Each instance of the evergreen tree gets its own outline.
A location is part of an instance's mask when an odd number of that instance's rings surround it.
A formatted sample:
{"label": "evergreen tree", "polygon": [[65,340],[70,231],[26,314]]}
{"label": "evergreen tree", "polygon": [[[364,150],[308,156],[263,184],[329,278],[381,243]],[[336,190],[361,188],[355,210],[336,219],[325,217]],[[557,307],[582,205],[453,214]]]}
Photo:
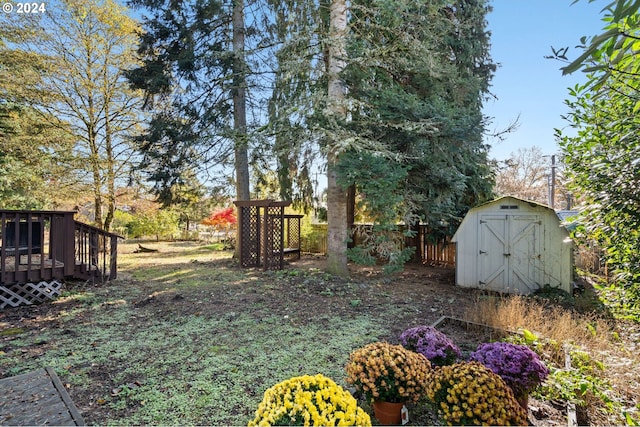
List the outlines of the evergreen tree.
{"label": "evergreen tree", "polygon": [[[489,58],[485,16],[489,8],[483,0],[421,2],[398,0],[351,1],[344,71],[340,75],[346,87],[345,118],[331,114],[331,105],[320,89],[329,85],[328,57],[332,39],[327,37],[327,20],[319,3],[317,13],[306,12],[313,20],[312,30],[297,23],[288,24],[295,32],[284,39],[288,54],[280,56],[274,111],[293,113],[294,120],[278,118],[281,134],[296,135],[297,148],[317,141],[324,153],[337,159],[340,192],[353,185],[358,188],[362,207],[376,221],[381,235],[391,236],[396,223],[402,219],[409,226],[421,218],[431,225],[449,224],[453,229],[469,207],[491,195],[491,176],[487,158],[487,147],[482,144],[484,124],[481,108],[494,67]],[[391,251],[385,249],[393,263],[400,265],[410,254],[399,247]],[[371,249],[379,253],[391,243],[378,235]],[[295,155],[312,150],[299,148],[288,153]],[[360,252],[357,258],[372,260],[371,256]],[[297,49],[305,49],[304,54],[290,55]],[[287,2],[287,10],[294,10],[294,4]],[[297,167],[307,159],[298,157]],[[297,164],[288,157],[286,165]]]}
{"label": "evergreen tree", "polygon": [[[421,219],[433,228],[449,225],[449,233],[456,228],[464,213],[473,205],[491,195],[491,182],[486,147],[482,145],[483,119],[481,107],[494,66],[489,60],[485,16],[488,10],[484,1],[472,1],[419,3],[399,1],[362,2],[354,6],[353,32],[358,36],[354,38],[348,82],[351,105],[355,106],[349,125],[362,144],[344,158],[343,176],[348,178],[344,185],[355,184],[364,195],[362,202],[382,234],[394,228],[399,219],[409,227]],[[401,242],[396,242],[396,249],[390,253],[390,261],[397,266],[410,257],[408,251],[401,249]],[[376,252],[392,243],[383,235],[371,240],[379,242],[369,249]]]}
{"label": "evergreen tree", "polygon": [[143,89],[147,94],[147,107],[155,113],[147,132],[138,138],[139,147],[145,156],[142,166],[148,173],[162,202],[166,205],[172,203],[169,188],[183,180],[181,174],[198,164],[200,175],[208,173],[211,178],[220,178],[231,163],[235,169],[236,197],[242,200],[249,199],[249,177],[248,154],[251,136],[258,122],[247,122],[247,87],[260,87],[261,83],[252,73],[245,44],[257,49],[260,37],[255,27],[261,24],[260,7],[253,8],[252,26],[245,28],[244,8],[250,7],[240,0],[231,1],[211,0],[200,2],[153,0],[131,0],[132,4],[151,14],[143,23],[145,31],[141,33],[139,53],[144,64],[126,73],[133,87]]}
{"label": "evergreen tree", "polygon": [[414,193],[421,195],[421,212],[424,221],[434,229],[443,223],[449,226],[448,234],[455,230],[466,213],[471,207],[492,197],[493,178],[488,159],[488,147],[482,143],[485,130],[485,118],[482,114],[482,105],[488,94],[490,80],[496,68],[489,55],[489,34],[486,29],[486,15],[490,9],[486,0],[458,0],[453,2],[446,2],[441,11],[445,21],[445,34],[437,45],[437,50],[444,53],[442,68],[450,71],[438,78],[437,74],[431,83],[438,89],[429,95],[429,104],[434,107],[433,116],[438,121],[437,132],[430,141],[421,147],[425,155],[413,165],[410,180]]}
{"label": "evergreen tree", "polygon": [[324,104],[327,93],[326,46],[325,39],[329,22],[328,1],[324,0],[317,2],[305,0],[269,0],[269,6],[273,10],[274,20],[270,36],[276,46],[274,57],[276,62],[270,66],[274,69],[274,80],[268,106],[269,120],[268,134],[273,140],[273,150],[276,156],[280,196],[283,200],[292,200],[296,207],[307,210],[312,206],[317,207],[319,201],[315,199],[314,189],[317,184],[314,179],[314,174],[321,172],[326,160],[319,149],[317,133],[314,129],[314,113]]}

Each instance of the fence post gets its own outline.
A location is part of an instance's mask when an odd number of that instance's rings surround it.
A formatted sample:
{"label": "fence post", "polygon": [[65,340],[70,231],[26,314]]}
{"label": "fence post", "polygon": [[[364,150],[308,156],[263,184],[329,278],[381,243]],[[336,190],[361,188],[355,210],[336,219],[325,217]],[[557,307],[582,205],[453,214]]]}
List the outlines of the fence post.
{"label": "fence post", "polygon": [[110,240],[110,265],[109,280],[113,280],[117,278],[117,253],[118,237],[114,235],[111,235]]}
{"label": "fence post", "polygon": [[64,276],[73,276],[75,269],[75,239],[76,241],[75,231],[74,212],[64,212],[62,220],[61,240],[62,242],[62,255],[64,266]]}

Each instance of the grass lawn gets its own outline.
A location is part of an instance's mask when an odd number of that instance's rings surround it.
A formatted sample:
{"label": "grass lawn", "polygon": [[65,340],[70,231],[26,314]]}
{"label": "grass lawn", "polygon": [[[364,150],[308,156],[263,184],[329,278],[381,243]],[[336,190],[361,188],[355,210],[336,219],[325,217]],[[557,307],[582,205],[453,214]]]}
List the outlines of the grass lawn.
{"label": "grass lawn", "polygon": [[384,276],[374,269],[356,269],[349,280],[333,277],[319,269],[322,260],[307,257],[278,272],[238,268],[228,252],[215,251],[210,247],[185,242],[165,243],[144,242],[145,246],[158,249],[157,253],[135,253],[136,241],[119,245],[119,279],[107,284],[69,283],[61,298],[52,303],[0,311],[0,378],[15,375],[52,365],[88,424],[245,425],[252,417],[265,389],[292,376],[321,373],[346,386],[344,367],[350,351],[375,340],[397,341],[400,332],[409,327],[433,322],[442,316],[467,317],[483,295],[454,287],[450,270],[416,266],[394,276]]}

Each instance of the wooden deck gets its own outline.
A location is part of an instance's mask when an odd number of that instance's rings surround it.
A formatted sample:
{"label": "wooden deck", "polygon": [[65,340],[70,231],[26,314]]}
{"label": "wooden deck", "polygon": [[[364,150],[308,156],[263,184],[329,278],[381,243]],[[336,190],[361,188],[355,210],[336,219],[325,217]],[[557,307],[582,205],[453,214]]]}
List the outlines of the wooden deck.
{"label": "wooden deck", "polygon": [[23,426],[38,426],[43,425],[66,426],[85,425],[85,422],[53,369],[48,367],[43,369],[12,377],[0,379],[0,425]]}
{"label": "wooden deck", "polygon": [[[32,255],[30,263],[26,256],[22,255],[18,261],[18,271],[26,271],[34,269],[40,268],[42,262],[45,269],[60,268],[64,268],[64,263],[58,260],[46,259],[42,260],[42,255]],[[7,257],[5,263],[5,268],[7,272],[16,272],[16,257]]]}
{"label": "wooden deck", "polygon": [[13,306],[16,292],[22,297],[32,284],[39,286],[44,283],[61,282],[68,278],[103,282],[114,279],[117,275],[117,243],[119,236],[75,220],[75,212],[57,211],[32,211],[0,210],[0,301]]}

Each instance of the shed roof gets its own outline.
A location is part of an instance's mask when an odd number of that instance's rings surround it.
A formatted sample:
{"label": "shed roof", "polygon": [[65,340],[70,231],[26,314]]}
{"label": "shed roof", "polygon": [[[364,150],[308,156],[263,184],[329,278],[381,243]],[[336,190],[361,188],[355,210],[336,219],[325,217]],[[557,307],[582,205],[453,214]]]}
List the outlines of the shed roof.
{"label": "shed roof", "polygon": [[578,224],[577,218],[580,212],[577,210],[557,210],[556,213],[562,224],[568,231],[573,231],[577,228]]}
{"label": "shed roof", "polygon": [[545,204],[530,200],[508,195],[510,196],[502,196],[492,200],[476,205],[471,209],[476,209],[484,206],[496,203],[510,199],[530,204],[532,207],[536,207],[536,206],[545,208],[553,212],[556,212],[552,208]]}
{"label": "shed roof", "polygon": [[[560,224],[560,220],[555,210],[547,205],[538,202],[512,196],[502,196],[497,198],[477,205],[471,208],[454,234],[452,241],[456,243],[458,236],[458,231],[460,231],[468,216],[472,211],[478,210],[490,205],[513,202],[518,202],[527,204],[533,208],[543,209],[547,211],[551,215],[558,220]],[[560,225],[564,227],[561,223]]]}

